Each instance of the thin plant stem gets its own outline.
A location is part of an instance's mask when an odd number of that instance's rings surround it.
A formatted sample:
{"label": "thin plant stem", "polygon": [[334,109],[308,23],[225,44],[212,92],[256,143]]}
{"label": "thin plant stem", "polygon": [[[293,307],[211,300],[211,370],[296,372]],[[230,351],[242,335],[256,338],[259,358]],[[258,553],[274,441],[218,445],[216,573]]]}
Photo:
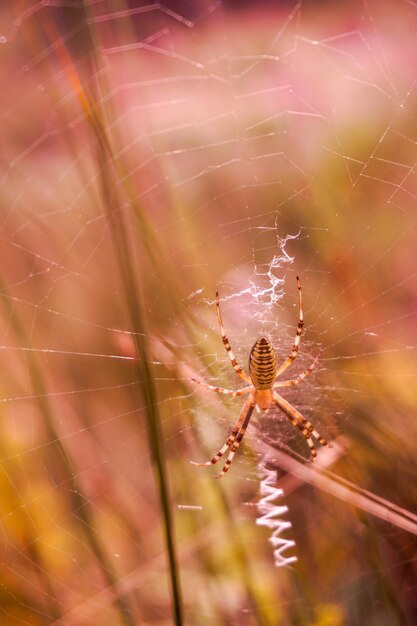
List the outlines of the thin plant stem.
{"label": "thin plant stem", "polygon": [[[87,502],[82,494],[82,490],[75,478],[70,459],[63,445],[55,428],[51,409],[47,399],[48,395],[41,369],[36,358],[35,350],[26,350],[27,364],[36,402],[43,417],[49,440],[57,452],[57,457],[62,460],[61,467],[64,473],[60,482],[70,485],[69,491],[73,500],[73,508],[79,520],[90,547],[99,565],[106,584],[115,591],[115,604],[121,615],[125,626],[138,626],[138,621],[134,620],[127,600],[117,589],[117,579],[112,566],[101,546],[88,511]],[[15,310],[12,306],[4,284],[0,278],[0,291],[3,296],[2,301],[12,325],[16,335],[25,347],[30,347],[29,338]],[[59,618],[56,600],[53,607],[53,620],[55,621]]]}

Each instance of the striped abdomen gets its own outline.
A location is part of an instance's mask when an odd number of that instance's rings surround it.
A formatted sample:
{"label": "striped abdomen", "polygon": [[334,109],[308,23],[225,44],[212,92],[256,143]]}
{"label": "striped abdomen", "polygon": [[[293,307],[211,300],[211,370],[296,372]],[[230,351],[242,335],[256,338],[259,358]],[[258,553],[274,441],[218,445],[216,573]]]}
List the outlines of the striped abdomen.
{"label": "striped abdomen", "polygon": [[256,389],[261,390],[270,389],[274,382],[277,370],[278,369],[274,350],[268,339],[261,337],[252,348],[249,359],[249,370],[251,378]]}

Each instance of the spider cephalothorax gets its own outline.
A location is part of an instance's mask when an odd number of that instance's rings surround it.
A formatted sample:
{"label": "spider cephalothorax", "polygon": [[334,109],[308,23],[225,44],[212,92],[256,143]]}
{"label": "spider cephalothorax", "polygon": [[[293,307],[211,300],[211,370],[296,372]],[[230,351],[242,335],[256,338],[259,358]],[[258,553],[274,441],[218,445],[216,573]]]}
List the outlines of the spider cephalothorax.
{"label": "spider cephalothorax", "polygon": [[232,432],[224,445],[211,460],[203,463],[191,463],[202,466],[214,464],[229,450],[226,462],[222,470],[217,476],[218,479],[227,472],[246,431],[254,409],[265,411],[275,405],[305,437],[313,460],[317,455],[312,436],[316,438],[321,445],[331,446],[318,432],[307,419],[275,390],[278,388],[294,386],[300,383],[313,369],[317,361],[318,356],[310,367],[294,379],[275,382],[276,378],[286,370],[296,358],[304,323],[303,316],[301,287],[298,275],[297,280],[299,299],[299,319],[296,335],[291,353],[282,364],[278,366],[274,349],[270,341],[265,336],[258,339],[251,350],[249,358],[249,377],[243,370],[237,362],[225,333],[220,309],[219,296],[216,291],[216,309],[222,340],[235,371],[249,386],[236,391],[214,386],[198,380],[193,380],[213,391],[235,397],[243,395],[249,396],[244,405]]}

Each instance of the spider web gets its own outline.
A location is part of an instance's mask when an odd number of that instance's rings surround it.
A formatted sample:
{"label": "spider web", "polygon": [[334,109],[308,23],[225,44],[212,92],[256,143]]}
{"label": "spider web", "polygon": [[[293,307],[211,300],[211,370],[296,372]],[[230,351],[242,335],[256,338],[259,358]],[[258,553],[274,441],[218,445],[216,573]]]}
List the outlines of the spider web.
{"label": "spider web", "polygon": [[[187,624],[411,624],[415,618],[415,521],[400,523],[417,505],[415,456],[417,271],[415,265],[416,219],[416,3],[387,1],[246,3],[73,1],[6,3],[0,10],[0,49],[2,54],[1,289],[2,424],[1,449],[2,574],[0,587],[2,624],[172,624],[164,531],[144,394],[148,378],[137,346],[148,345],[162,429],[160,435],[166,459]],[[192,386],[192,376],[233,389],[239,386],[218,334],[214,298],[219,289],[226,332],[242,367],[256,338],[268,335],[282,361],[291,350],[298,320],[296,275],[301,276],[305,327],[298,356],[284,378],[296,377],[321,354],[313,373],[300,385],[282,393],[335,447],[320,451],[318,465],[333,472],[318,476],[287,459],[308,459],[308,449],[300,433],[275,412],[254,418],[227,478],[214,482],[212,469],[191,467],[187,460],[207,460],[222,445],[241,409],[238,399],[225,399]],[[255,524],[261,478],[257,466],[260,460],[277,470],[292,527],[285,532],[299,560],[290,570],[275,570],[265,531]],[[145,323],[134,316],[136,292]]]}

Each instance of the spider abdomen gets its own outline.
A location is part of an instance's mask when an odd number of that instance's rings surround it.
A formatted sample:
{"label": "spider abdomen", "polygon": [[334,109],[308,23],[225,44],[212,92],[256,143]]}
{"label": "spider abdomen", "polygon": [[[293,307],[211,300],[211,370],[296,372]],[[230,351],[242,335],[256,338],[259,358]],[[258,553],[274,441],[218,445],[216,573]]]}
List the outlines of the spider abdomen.
{"label": "spider abdomen", "polygon": [[257,390],[262,390],[271,389],[275,379],[278,367],[274,350],[269,340],[261,336],[254,345],[249,356],[249,372],[254,385]]}

